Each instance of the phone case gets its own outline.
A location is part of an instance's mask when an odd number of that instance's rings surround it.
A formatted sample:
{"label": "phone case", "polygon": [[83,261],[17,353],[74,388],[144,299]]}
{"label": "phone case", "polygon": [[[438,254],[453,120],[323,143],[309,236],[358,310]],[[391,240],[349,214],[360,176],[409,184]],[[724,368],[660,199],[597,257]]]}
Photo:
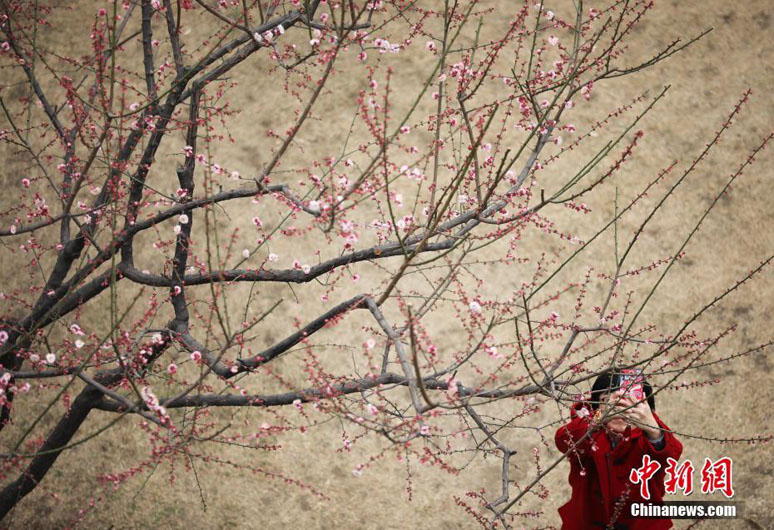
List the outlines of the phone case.
{"label": "phone case", "polygon": [[643,378],[641,370],[637,369],[625,369],[621,371],[620,380],[620,387],[623,392],[638,401],[644,400],[643,382],[644,378]]}

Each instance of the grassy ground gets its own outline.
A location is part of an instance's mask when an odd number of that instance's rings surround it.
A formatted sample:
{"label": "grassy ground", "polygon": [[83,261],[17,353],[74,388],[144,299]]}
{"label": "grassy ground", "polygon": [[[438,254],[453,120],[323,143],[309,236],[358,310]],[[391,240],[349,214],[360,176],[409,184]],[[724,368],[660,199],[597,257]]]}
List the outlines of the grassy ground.
{"label": "grassy ground", "polygon": [[[148,445],[134,420],[124,420],[109,432],[77,448],[57,463],[38,489],[21,503],[8,522],[14,528],[65,527],[95,498],[94,508],[83,518],[85,527],[146,528],[266,527],[333,528],[472,528],[475,524],[454,502],[453,496],[485,486],[490,493],[497,489],[499,461],[476,459],[458,476],[389,455],[357,476],[351,470],[386,445],[377,439],[358,442],[350,453],[341,453],[341,427],[329,421],[304,435],[281,437],[282,450],[258,452],[224,446],[219,454],[225,463],[196,463],[196,474],[164,467],[143,471],[114,493],[95,482],[95,474],[123,470],[147,455]],[[601,89],[589,106],[579,110],[578,121],[597,115],[611,97],[623,102],[647,90],[653,93],[671,83],[667,100],[643,121],[646,136],[622,177],[623,192],[639,188],[675,159],[683,169],[695,158],[747,87],[754,92],[740,121],[646,235],[637,257],[664,257],[674,250],[730,173],[771,128],[774,105],[769,89],[774,78],[774,50],[770,45],[772,6],[764,0],[732,4],[722,0],[658,1],[656,9],[638,31],[637,39],[656,50],[678,36],[693,35],[710,26],[715,31],[690,49],[654,69]],[[769,352],[705,368],[696,379],[719,377],[722,383],[693,390],[663,392],[658,399],[658,415],[683,435],[684,453],[698,468],[705,457],[733,456],[736,498],[746,503],[746,519],[702,524],[699,528],[774,528],[772,446],[709,443],[688,435],[719,437],[774,433],[769,405],[773,398]],[[774,164],[768,153],[746,173],[702,229],[680,265],[658,292],[658,301],[645,319],[666,327],[702,305],[774,250],[774,191],[769,182]],[[701,328],[709,334],[730,323],[739,323],[738,331],[720,346],[723,354],[743,350],[771,338],[770,316],[774,308],[774,276],[769,269],[751,286],[744,287],[722,307],[709,313]],[[282,92],[260,75],[263,60],[257,59],[238,72],[231,100],[242,111],[228,126],[234,138],[251,138],[258,129],[275,126],[290,108]],[[522,510],[543,509],[537,521],[524,520],[525,527],[559,525],[556,509],[568,499],[567,466],[563,464],[546,479],[548,501],[526,498]],[[322,108],[331,114],[331,122],[317,126],[306,139],[307,156],[323,155],[334,124],[347,122],[352,115],[338,110],[356,94],[357,86],[327,96]],[[219,157],[246,175],[267,160],[251,141],[219,146]],[[405,53],[395,65],[409,95],[412,81],[426,68],[426,54]],[[537,431],[517,431],[506,441],[525,456],[542,443]],[[460,340],[453,317],[441,315],[434,325],[449,346]],[[482,272],[501,279],[484,289],[505,290],[517,281],[512,271],[495,269]],[[612,193],[608,189],[589,221],[599,222],[612,211]],[[82,34],[74,25],[81,13],[92,13],[89,3],[68,15],[74,33],[51,38],[78,40]],[[293,315],[305,320],[315,314],[298,305],[278,312],[276,322]],[[529,481],[534,470],[527,462],[514,476],[519,485]],[[108,421],[107,415],[93,414],[85,428],[88,433]],[[277,368],[289,378],[299,376],[290,358]],[[583,263],[600,265],[611,256],[602,249]],[[557,419],[556,410],[546,407],[537,417],[547,424]],[[363,333],[357,321],[338,328],[343,333]],[[248,417],[257,426],[267,415],[256,411]],[[291,257],[298,248],[277,248],[279,255]],[[510,2],[486,1],[506,13]],[[632,50],[631,61],[647,56],[647,50]],[[330,360],[330,366],[348,369],[346,361]],[[284,476],[299,480],[309,487],[285,483]],[[376,273],[364,267],[363,282]],[[557,454],[554,450],[544,452],[547,459]],[[266,336],[267,344],[280,336]]]}

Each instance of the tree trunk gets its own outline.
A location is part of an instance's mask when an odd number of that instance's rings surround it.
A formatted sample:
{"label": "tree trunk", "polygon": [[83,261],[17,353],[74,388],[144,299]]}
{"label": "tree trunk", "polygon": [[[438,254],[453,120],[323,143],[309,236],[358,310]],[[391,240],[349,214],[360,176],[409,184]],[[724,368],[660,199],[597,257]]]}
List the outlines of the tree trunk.
{"label": "tree trunk", "polygon": [[78,396],[73,403],[69,412],[63,416],[36,455],[25,472],[16,480],[3,489],[0,495],[0,519],[6,516],[9,511],[25,496],[32,491],[43,478],[62,452],[62,448],[67,445],[86,419],[94,404],[102,394],[92,388],[86,387]]}

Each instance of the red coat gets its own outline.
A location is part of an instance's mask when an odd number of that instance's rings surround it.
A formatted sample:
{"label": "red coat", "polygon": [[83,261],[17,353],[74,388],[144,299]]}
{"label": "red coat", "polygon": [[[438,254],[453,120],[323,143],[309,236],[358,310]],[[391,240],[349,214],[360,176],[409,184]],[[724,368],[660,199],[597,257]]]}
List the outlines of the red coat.
{"label": "red coat", "polygon": [[[612,448],[605,430],[601,428],[576,444],[586,433],[590,426],[591,406],[586,402],[574,404],[571,410],[571,421],[558,429],[554,440],[558,449],[564,453],[570,452],[567,457],[570,462],[569,482],[572,488],[571,500],[559,509],[563,530],[589,530],[606,528],[616,510],[616,505],[620,506],[614,527],[629,530],[663,530],[673,527],[670,519],[632,518],[629,506],[634,502],[660,503],[664,495],[664,471],[669,456],[679,461],[683,446],[654,412],[655,419],[662,428],[665,444],[662,450],[656,450],[640,428],[628,426],[617,446]],[[629,476],[632,469],[641,467],[644,453],[662,465],[649,482],[650,499],[646,501],[640,496],[640,485],[630,483]],[[586,408],[590,415],[577,414],[581,408]]]}

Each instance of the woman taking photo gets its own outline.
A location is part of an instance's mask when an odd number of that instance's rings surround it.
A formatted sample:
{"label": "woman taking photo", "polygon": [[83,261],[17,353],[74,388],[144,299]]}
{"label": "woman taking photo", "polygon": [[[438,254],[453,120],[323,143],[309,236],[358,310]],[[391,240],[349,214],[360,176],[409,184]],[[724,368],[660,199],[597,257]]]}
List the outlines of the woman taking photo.
{"label": "woman taking photo", "polygon": [[[559,508],[563,530],[587,530],[597,528],[612,528],[616,530],[661,530],[673,527],[670,519],[638,518],[630,516],[631,503],[641,502],[661,504],[664,493],[664,471],[669,457],[678,460],[682,452],[682,445],[655,413],[655,402],[651,386],[640,375],[609,369],[599,375],[593,384],[590,401],[574,402],[571,411],[571,421],[558,429],[554,440],[558,449],[567,455],[570,465],[569,481],[572,488],[571,500]],[[642,497],[639,486],[630,480],[631,470],[641,468],[645,454],[661,466],[648,482],[649,500]]]}

